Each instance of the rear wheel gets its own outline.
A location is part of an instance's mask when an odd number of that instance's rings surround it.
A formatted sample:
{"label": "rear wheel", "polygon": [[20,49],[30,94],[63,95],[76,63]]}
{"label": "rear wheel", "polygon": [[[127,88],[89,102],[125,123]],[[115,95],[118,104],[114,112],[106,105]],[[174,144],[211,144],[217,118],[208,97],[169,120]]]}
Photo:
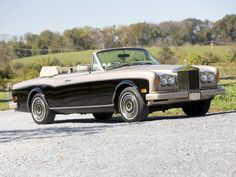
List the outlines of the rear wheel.
{"label": "rear wheel", "polygon": [[138,91],[132,87],[128,87],[122,91],[119,97],[118,105],[119,111],[121,114],[123,120],[127,122],[130,122],[141,121],[147,118],[147,117],[149,113],[147,105],[144,103],[143,99]]}
{"label": "rear wheel", "polygon": [[32,116],[34,121],[38,124],[48,124],[53,123],[55,117],[55,113],[50,110],[44,97],[42,94],[38,93],[32,99],[30,107]]}
{"label": "rear wheel", "polygon": [[189,103],[183,106],[182,109],[184,113],[188,116],[201,116],[205,115],[208,111],[210,107],[211,101],[212,100],[203,100],[205,101],[195,102]]}
{"label": "rear wheel", "polygon": [[110,120],[108,119],[112,118],[113,113],[93,113],[94,118],[97,120],[101,121]]}

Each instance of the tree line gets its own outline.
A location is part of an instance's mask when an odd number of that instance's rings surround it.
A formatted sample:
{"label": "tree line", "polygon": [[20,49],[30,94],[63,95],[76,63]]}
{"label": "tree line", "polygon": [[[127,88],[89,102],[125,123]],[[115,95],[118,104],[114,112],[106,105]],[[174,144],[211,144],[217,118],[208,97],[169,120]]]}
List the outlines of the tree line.
{"label": "tree line", "polygon": [[[1,57],[5,56],[5,60],[12,58],[18,58],[36,55],[72,51],[76,51],[92,49],[106,48],[110,48],[124,46],[159,46],[164,44],[167,45],[178,46],[188,44],[194,45],[195,44],[208,44],[212,41],[217,42],[232,43],[236,42],[236,14],[228,15],[215,22],[212,22],[208,20],[203,21],[195,18],[189,18],[182,21],[168,21],[157,24],[149,23],[145,22],[120,26],[111,26],[100,29],[101,28],[85,27],[76,28],[65,30],[62,34],[48,30],[43,31],[39,34],[26,33],[26,34],[19,37],[14,37],[7,41],[0,42],[0,55]],[[4,53],[8,52],[11,51],[10,55],[6,57]]]}

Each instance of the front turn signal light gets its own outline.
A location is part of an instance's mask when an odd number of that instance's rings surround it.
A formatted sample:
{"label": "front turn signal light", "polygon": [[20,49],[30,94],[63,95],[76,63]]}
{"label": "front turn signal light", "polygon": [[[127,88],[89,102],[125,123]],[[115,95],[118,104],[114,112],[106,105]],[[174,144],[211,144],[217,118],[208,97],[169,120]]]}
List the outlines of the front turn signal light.
{"label": "front turn signal light", "polygon": [[156,79],[154,79],[154,84],[158,84],[158,80]]}
{"label": "front turn signal light", "polygon": [[142,88],[141,91],[141,93],[147,93],[147,89],[146,88]]}

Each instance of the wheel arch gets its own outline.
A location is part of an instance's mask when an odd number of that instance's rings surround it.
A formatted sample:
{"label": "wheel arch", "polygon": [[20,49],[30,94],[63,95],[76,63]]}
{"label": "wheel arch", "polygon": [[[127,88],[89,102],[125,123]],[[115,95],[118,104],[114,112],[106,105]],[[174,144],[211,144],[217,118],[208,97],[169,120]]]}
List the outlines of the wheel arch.
{"label": "wheel arch", "polygon": [[138,92],[138,88],[135,83],[130,80],[123,80],[125,81],[121,81],[117,86],[115,89],[112,99],[112,102],[117,110],[118,110],[118,103],[119,97],[121,93],[124,89],[128,87],[132,87],[136,89]]}
{"label": "wheel arch", "polygon": [[40,94],[44,95],[42,90],[40,88],[36,87],[37,88],[34,88],[29,92],[27,100],[27,107],[30,112],[30,104],[32,100],[32,99],[34,96],[35,95],[39,93],[42,93]]}

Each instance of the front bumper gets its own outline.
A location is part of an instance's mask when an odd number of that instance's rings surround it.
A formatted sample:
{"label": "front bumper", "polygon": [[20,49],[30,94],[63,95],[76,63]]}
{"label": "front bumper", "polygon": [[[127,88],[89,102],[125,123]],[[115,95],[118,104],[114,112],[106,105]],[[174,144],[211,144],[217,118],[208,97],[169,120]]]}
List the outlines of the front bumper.
{"label": "front bumper", "polygon": [[180,99],[192,101],[199,100],[208,99],[213,97],[216,95],[222,95],[225,93],[225,89],[221,87],[218,88],[214,89],[203,90],[193,91],[188,91],[170,92],[156,92],[149,94],[146,95],[146,100],[149,101],[158,101],[177,100],[182,100]]}

